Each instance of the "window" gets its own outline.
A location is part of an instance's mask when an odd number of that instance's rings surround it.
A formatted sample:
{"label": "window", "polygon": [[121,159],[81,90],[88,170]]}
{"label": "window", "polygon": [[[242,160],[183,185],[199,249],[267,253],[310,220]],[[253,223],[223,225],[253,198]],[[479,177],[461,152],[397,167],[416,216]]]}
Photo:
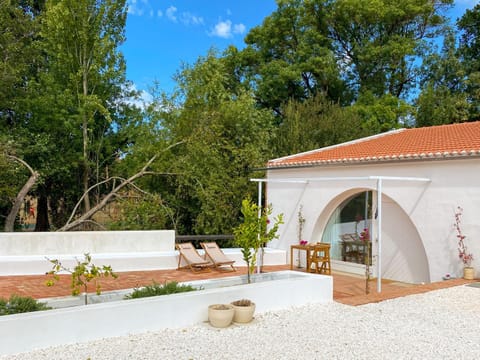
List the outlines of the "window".
{"label": "window", "polygon": [[370,263],[371,261],[371,247],[369,242],[370,238],[372,203],[372,191],[357,193],[343,202],[333,213],[328,222],[322,237],[322,242],[326,242],[331,244],[331,258],[335,260],[364,264],[367,249],[370,248]]}

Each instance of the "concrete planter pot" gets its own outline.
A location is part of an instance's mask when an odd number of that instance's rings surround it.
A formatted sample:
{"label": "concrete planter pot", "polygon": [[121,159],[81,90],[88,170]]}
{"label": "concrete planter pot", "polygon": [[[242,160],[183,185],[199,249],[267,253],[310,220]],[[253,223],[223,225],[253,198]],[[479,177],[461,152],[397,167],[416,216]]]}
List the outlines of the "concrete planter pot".
{"label": "concrete planter pot", "polygon": [[255,310],[255,303],[254,303],[249,300],[243,299],[244,300],[240,300],[232,302],[231,304],[234,308],[235,311],[233,319],[233,322],[238,323],[248,323],[252,321]]}
{"label": "concrete planter pot", "polygon": [[464,267],[463,272],[463,278],[467,280],[473,280],[475,276],[475,271],[473,267]]}
{"label": "concrete planter pot", "polygon": [[235,311],[233,305],[227,304],[213,304],[208,307],[208,319],[210,323],[213,327],[222,328],[228,327],[232,323],[234,316]]}

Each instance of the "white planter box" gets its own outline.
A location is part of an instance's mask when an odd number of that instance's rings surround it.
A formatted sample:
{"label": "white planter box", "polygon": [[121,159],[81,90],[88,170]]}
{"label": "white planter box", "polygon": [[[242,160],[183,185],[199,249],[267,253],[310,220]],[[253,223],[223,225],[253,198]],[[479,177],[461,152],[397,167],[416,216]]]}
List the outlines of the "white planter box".
{"label": "white planter box", "polygon": [[226,303],[246,297],[256,303],[258,313],[311,303],[326,302],[333,301],[333,282],[330,276],[318,275],[287,271],[256,275],[268,279],[268,281],[232,286],[243,282],[245,276],[241,276],[192,282],[188,283],[204,286],[204,290],[171,295],[118,301],[37,312],[0,316],[0,355],[19,353],[56,345],[89,341],[107,337],[111,337],[157,330],[165,328],[180,328],[207,321],[207,313],[208,305],[216,303]]}

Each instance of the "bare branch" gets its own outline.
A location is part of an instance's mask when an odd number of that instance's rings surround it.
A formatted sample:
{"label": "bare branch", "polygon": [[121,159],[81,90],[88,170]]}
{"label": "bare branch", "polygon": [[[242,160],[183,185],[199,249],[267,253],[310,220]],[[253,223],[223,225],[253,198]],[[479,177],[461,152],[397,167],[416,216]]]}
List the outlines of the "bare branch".
{"label": "bare branch", "polygon": [[[86,220],[91,218],[94,214],[100,210],[112,200],[117,194],[121,190],[128,185],[132,185],[134,181],[146,175],[157,174],[154,172],[147,170],[152,163],[157,159],[159,154],[154,154],[145,164],[140,171],[133,175],[127,179],[121,179],[120,183],[112,188],[112,189],[97,205],[91,208],[72,223],[71,221],[81,202],[81,198],[75,207],[67,223],[57,231],[67,231],[74,228]],[[94,188],[114,178],[110,178],[92,186],[83,194],[82,199]],[[186,141],[181,141],[167,147],[162,151],[164,152],[185,142]],[[117,177],[114,179],[120,179]]]}

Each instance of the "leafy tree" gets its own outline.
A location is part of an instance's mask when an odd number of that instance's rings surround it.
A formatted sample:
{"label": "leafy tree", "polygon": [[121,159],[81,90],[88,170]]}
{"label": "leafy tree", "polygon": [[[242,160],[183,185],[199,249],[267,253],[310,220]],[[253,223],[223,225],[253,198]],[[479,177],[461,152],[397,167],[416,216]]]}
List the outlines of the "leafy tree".
{"label": "leafy tree", "polygon": [[270,112],[258,109],[250,93],[246,92],[242,86],[234,86],[230,72],[232,68],[221,58],[211,51],[206,57],[202,57],[192,66],[185,66],[177,76],[178,96],[156,106],[156,118],[160,121],[163,132],[158,142],[184,142],[171,151],[171,162],[164,161],[157,163],[157,172],[172,174],[155,179],[156,188],[161,191],[165,202],[175,213],[177,231],[181,233],[199,233],[204,234],[229,233],[239,217],[239,205],[245,194],[255,191],[255,187],[248,179],[254,175],[253,167],[263,165],[269,156],[269,140],[273,118]]}
{"label": "leafy tree", "polygon": [[445,124],[468,120],[468,105],[466,93],[465,73],[465,69],[459,58],[455,44],[455,34],[451,30],[446,34],[441,54],[433,53],[425,59],[423,67],[423,85],[422,90],[416,102],[417,107],[416,120],[416,126],[427,126]]}
{"label": "leafy tree", "polygon": [[480,4],[478,4],[472,9],[467,11],[458,22],[457,25],[461,32],[459,49],[463,63],[466,69],[466,80],[468,101],[470,106],[469,120],[478,120],[480,117]]}
{"label": "leafy tree", "polygon": [[245,38],[247,46],[241,53],[239,60],[245,71],[248,80],[254,83],[257,99],[261,105],[275,110],[280,114],[280,105],[289,99],[304,100],[320,92],[326,94],[327,98],[335,100],[345,100],[345,88],[340,76],[332,48],[331,40],[328,36],[326,1],[277,0],[278,9],[264,19],[263,24],[252,29]]}
{"label": "leafy tree", "polygon": [[369,134],[376,134],[402,127],[409,124],[412,111],[412,107],[405,101],[397,97],[390,94],[386,94],[380,97],[376,97],[371,91],[361,94],[358,100],[350,109],[355,115],[359,117],[363,129]]}
{"label": "leafy tree", "polygon": [[272,142],[276,150],[276,156],[283,156],[315,149],[340,143],[372,134],[364,128],[362,118],[349,107],[342,107],[328,99],[324,94],[319,93],[313,97],[302,102],[292,99],[282,106],[282,112],[284,115],[283,121],[275,132],[275,136]]}
{"label": "leafy tree", "polygon": [[375,96],[380,97],[387,94],[400,98],[404,97],[415,85],[416,66],[415,61],[416,57],[422,56],[424,47],[428,39],[432,39],[440,33],[445,19],[441,14],[442,9],[452,4],[453,0],[339,0],[328,2],[329,16],[328,22],[330,34],[334,43],[336,56],[342,67],[342,73],[346,76],[350,87],[356,89],[358,94],[369,92]]}
{"label": "leafy tree", "polygon": [[243,218],[243,222],[233,229],[236,244],[241,247],[243,258],[247,265],[247,273],[248,283],[250,283],[250,275],[253,271],[257,258],[258,250],[268,242],[278,237],[277,233],[279,225],[283,224],[283,214],[280,214],[274,218],[271,227],[269,218],[273,210],[271,206],[261,209],[248,198],[242,201],[241,211]]}
{"label": "leafy tree", "polygon": [[[117,105],[126,84],[124,59],[118,48],[125,39],[124,32],[126,17],[126,2],[113,0],[100,1],[92,0],[49,0],[46,4],[46,10],[42,28],[42,34],[49,63],[49,68],[56,84],[63,84],[61,89],[69,99],[69,105],[66,109],[65,120],[71,134],[77,142],[81,138],[78,168],[81,175],[82,189],[86,192],[96,174],[102,172],[104,164],[113,161],[111,145],[108,137],[113,133],[112,125],[118,112],[123,110]],[[84,196],[84,211],[90,210],[90,196]]]}
{"label": "leafy tree", "polygon": [[89,283],[93,281],[95,285],[95,291],[97,295],[101,295],[101,287],[100,278],[106,278],[110,276],[115,279],[119,276],[114,273],[110,265],[97,266],[92,263],[92,259],[90,253],[85,253],[83,261],[76,259],[76,266],[72,269],[66,267],[57,259],[47,259],[52,265],[52,269],[45,274],[53,277],[45,282],[46,286],[52,286],[60,279],[58,274],[61,272],[66,272],[71,274],[71,283],[72,295],[76,296],[80,294],[80,290],[83,289],[84,293],[84,302],[86,306],[88,301],[88,296],[87,292]]}
{"label": "leafy tree", "polygon": [[37,11],[25,1],[0,0],[0,129],[6,134],[10,133],[10,128],[16,121],[21,101],[27,96],[26,91],[26,87],[27,83],[35,73],[35,65],[38,60],[39,54],[35,46],[38,36],[38,21],[36,15]]}

